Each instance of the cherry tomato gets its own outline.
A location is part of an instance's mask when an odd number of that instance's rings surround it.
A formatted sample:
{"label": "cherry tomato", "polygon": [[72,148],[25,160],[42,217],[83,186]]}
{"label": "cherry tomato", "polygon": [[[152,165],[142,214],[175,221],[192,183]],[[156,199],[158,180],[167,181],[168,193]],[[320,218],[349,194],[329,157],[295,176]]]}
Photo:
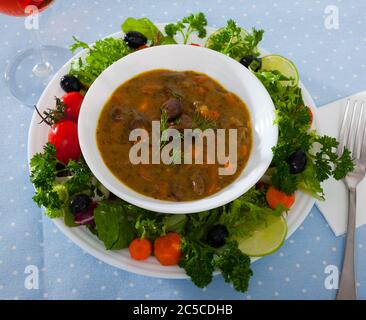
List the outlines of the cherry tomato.
{"label": "cherry tomato", "polygon": [[56,150],[56,158],[64,164],[67,164],[69,160],[78,160],[81,154],[81,151],[79,143],[78,136],[77,126],[76,122],[69,120],[61,120],[52,126],[48,134],[48,141],[55,146]]}
{"label": "cherry tomato", "polygon": [[84,98],[83,97],[79,92],[71,92],[66,94],[61,98],[61,102],[65,104],[66,105],[65,112],[65,116],[69,119],[76,121],[78,120],[78,118],[81,106]]}

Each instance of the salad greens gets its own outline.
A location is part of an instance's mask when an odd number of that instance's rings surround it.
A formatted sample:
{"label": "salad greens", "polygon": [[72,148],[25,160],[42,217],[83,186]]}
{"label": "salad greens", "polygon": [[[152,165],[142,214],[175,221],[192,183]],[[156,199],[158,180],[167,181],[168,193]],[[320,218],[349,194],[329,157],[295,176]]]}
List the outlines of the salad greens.
{"label": "salad greens", "polygon": [[238,248],[236,242],[229,242],[225,247],[218,255],[217,259],[214,260],[214,266],[218,268],[221,271],[225,281],[233,284],[233,286],[237,291],[244,292],[248,289],[249,280],[253,273],[250,267],[250,258],[242,253]]}
{"label": "salad greens", "polygon": [[139,32],[144,35],[147,39],[151,41],[151,45],[177,44],[171,35],[164,36],[160,30],[147,18],[143,18],[137,19],[130,17],[125,20],[121,26],[122,31],[125,33],[132,31]]}
{"label": "salad greens", "polygon": [[119,249],[126,248],[130,242],[134,239],[135,235],[135,230],[134,225],[130,223],[128,215],[125,212],[125,208],[122,202],[101,201],[98,206],[94,211],[94,220],[97,227],[97,234],[100,240],[104,242],[106,249]]}
{"label": "salad greens", "polygon": [[202,288],[206,286],[212,281],[213,273],[215,271],[215,267],[213,262],[214,256],[214,250],[209,246],[203,242],[189,240],[183,239],[182,246],[182,257],[179,266],[183,268],[194,284],[199,287]]}
{"label": "salad greens", "polygon": [[265,196],[265,190],[253,188],[243,195],[230,203],[224,207],[225,209],[220,218],[219,223],[226,225],[232,238],[250,236],[255,229],[260,225],[266,223],[266,217],[271,214],[276,215],[280,215],[286,210],[281,204],[273,210],[269,208]]}
{"label": "salad greens", "polygon": [[236,24],[234,20],[230,19],[227,23],[227,27],[220,29],[211,36],[206,44],[207,47],[211,49],[222,53],[229,56],[234,59],[239,60],[245,56],[259,56],[259,51],[257,47],[258,44],[262,39],[264,31],[253,28],[252,33],[248,33]]}
{"label": "salad greens", "polygon": [[80,193],[88,194],[92,196],[97,196],[102,200],[105,196],[101,186],[97,182],[83,158],[77,161],[70,160],[66,166],[62,165],[56,158],[56,149],[51,143],[45,143],[42,153],[38,153],[33,156],[30,162],[30,177],[31,181],[35,187],[36,193],[33,197],[34,202],[38,205],[46,208],[45,213],[51,218],[66,216],[68,212],[68,201],[71,196]]}
{"label": "salad greens", "polygon": [[[271,177],[271,184],[287,194],[292,194],[299,188],[304,191],[319,199],[323,199],[324,195],[320,183],[330,177],[333,177],[338,180],[343,178],[348,172],[353,170],[353,163],[349,152],[346,148],[340,157],[336,154],[336,150],[338,143],[336,139],[326,136],[319,136],[315,131],[311,129],[312,116],[303,101],[301,89],[297,86],[289,86],[282,84],[288,79],[276,71],[258,71],[256,74],[270,94],[276,108],[276,122],[279,128],[279,137],[277,145],[273,149],[274,155],[272,165],[268,172]],[[293,152],[300,149],[306,152],[308,161],[305,171],[300,174],[291,174],[287,160]]]}
{"label": "salad greens", "polygon": [[70,48],[72,53],[74,53],[80,48],[89,50],[85,60],[81,58],[72,62],[69,74],[74,76],[79,79],[79,80],[85,88],[89,88],[98,76],[107,68],[112,64],[121,58],[132,52],[123,39],[111,37],[96,41],[94,45],[90,47],[88,44],[79,40],[75,37],[73,37],[75,42]]}
{"label": "salad greens", "polygon": [[[171,232],[179,234],[181,241],[181,258],[179,264],[198,287],[204,287],[210,283],[215,270],[220,270],[226,282],[230,282],[236,290],[243,292],[247,290],[249,280],[252,274],[249,257],[238,249],[236,239],[249,236],[260,226],[265,225],[269,216],[279,216],[288,209],[281,205],[270,209],[266,199],[266,187],[255,186],[243,195],[230,203],[208,211],[185,215],[173,215],[151,212],[114,198],[94,176],[83,159],[69,161],[65,166],[56,159],[56,149],[52,144],[46,143],[42,152],[34,155],[30,162],[30,178],[36,189],[33,199],[37,205],[45,207],[46,214],[51,218],[63,217],[66,225],[72,227],[77,226],[74,214],[71,210],[71,199],[79,196],[90,198],[94,204],[92,222],[87,225],[90,231],[100,239],[108,250],[127,248],[133,239],[148,239],[152,241]],[[321,182],[331,177],[342,179],[349,171],[353,170],[353,163],[349,151],[345,149],[342,155],[338,156],[335,151],[338,145],[336,139],[325,136],[319,136],[311,127],[312,117],[304,103],[299,86],[289,86],[289,79],[277,71],[260,70],[255,74],[270,93],[276,109],[276,123],[279,128],[279,142],[273,149],[273,162],[266,175],[272,186],[289,195],[300,189],[319,199],[324,197]],[[98,76],[110,65],[133,51],[122,38],[105,38],[90,46],[74,37],[75,43],[70,47],[73,53],[79,48],[87,49],[86,57],[72,62],[69,74],[75,76],[87,90]],[[148,40],[150,46],[176,43],[174,36],[179,33],[183,36],[183,42],[188,43],[190,35],[195,32],[203,39],[206,35],[207,20],[202,12],[186,17],[165,27],[166,36],[147,18],[129,18],[124,21],[121,27],[124,33],[132,31],[142,33]],[[257,46],[263,36],[263,30],[252,29],[250,34],[236,24],[233,20],[228,20],[227,26],[214,33],[206,42],[207,47],[239,60],[247,56],[258,57],[259,53]],[[219,225],[228,231],[225,247],[215,248],[209,245],[207,240],[210,230]],[[289,156],[298,150],[304,150],[307,158],[305,170],[297,174],[291,173],[288,162]],[[209,123],[198,117],[194,120],[198,127],[215,127],[215,122]],[[163,128],[167,127],[167,118],[162,117],[161,124]],[[62,106],[58,105],[56,111],[51,114],[56,117]]]}
{"label": "salad greens", "polygon": [[61,207],[62,203],[58,194],[57,190],[54,190],[55,181],[57,174],[56,166],[58,162],[56,158],[56,150],[54,146],[50,144],[46,144],[43,149],[43,153],[39,153],[33,156],[30,162],[30,179],[34,186],[37,191],[35,196],[32,198],[37,205],[52,209],[58,209]]}
{"label": "salad greens", "polygon": [[199,38],[205,38],[207,33],[205,28],[207,25],[207,20],[205,15],[201,12],[194,14],[190,14],[189,16],[185,17],[181,20],[177,21],[175,24],[171,23],[165,26],[165,30],[166,34],[172,38],[179,32],[182,35],[184,44],[187,44],[190,36],[193,32],[197,32]]}

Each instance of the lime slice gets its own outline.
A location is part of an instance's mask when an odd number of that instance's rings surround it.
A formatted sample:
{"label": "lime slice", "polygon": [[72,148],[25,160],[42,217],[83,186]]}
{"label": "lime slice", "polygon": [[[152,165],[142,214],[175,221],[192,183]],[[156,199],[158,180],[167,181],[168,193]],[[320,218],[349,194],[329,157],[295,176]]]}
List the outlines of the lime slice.
{"label": "lime slice", "polygon": [[284,81],[284,84],[287,85],[297,86],[299,81],[299,75],[297,70],[293,62],[282,56],[278,55],[269,55],[262,57],[262,63],[261,70],[264,71],[272,71],[276,70],[280,72],[285,76],[293,79],[295,80],[289,81]]}
{"label": "lime slice", "polygon": [[253,234],[249,237],[238,239],[239,249],[244,253],[248,255],[253,257],[264,256],[272,253],[279,249],[283,243],[286,237],[287,233],[287,224],[286,219],[282,216],[277,216],[271,215],[267,217],[267,223],[263,225],[253,232]]}

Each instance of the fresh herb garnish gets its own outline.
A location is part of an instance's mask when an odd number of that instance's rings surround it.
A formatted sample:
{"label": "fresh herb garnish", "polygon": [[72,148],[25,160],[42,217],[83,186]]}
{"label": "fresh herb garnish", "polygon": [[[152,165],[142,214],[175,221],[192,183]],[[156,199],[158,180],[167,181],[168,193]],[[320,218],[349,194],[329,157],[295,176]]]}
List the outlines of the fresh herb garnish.
{"label": "fresh herb garnish", "polygon": [[192,122],[192,124],[193,128],[197,128],[203,131],[207,129],[215,129],[217,128],[217,124],[215,120],[208,117],[206,117],[200,114],[201,113],[197,110],[196,110],[193,117]]}
{"label": "fresh herb garnish", "polygon": [[[338,143],[336,139],[326,136],[319,136],[315,131],[311,130],[311,116],[305,106],[302,96],[301,87],[284,85],[288,79],[276,71],[259,71],[256,74],[270,94],[276,108],[276,122],[279,128],[279,137],[277,145],[273,148],[274,158],[273,156],[272,167],[269,171],[271,178],[271,184],[285,193],[290,195],[300,188],[317,198],[323,199],[323,191],[319,183],[331,177],[333,177],[338,180],[343,178],[354,166],[349,151],[345,149],[341,156],[337,155],[336,150]],[[287,159],[296,151],[301,149],[306,152],[308,159],[308,163],[303,173],[299,174],[291,174]],[[312,151],[314,145],[318,145],[319,151],[316,152]]]}
{"label": "fresh herb garnish", "polygon": [[168,142],[167,135],[167,131],[166,131],[169,127],[168,117],[166,112],[165,110],[161,110],[160,121],[160,134],[161,132],[160,141],[160,148],[163,148]]}
{"label": "fresh herb garnish", "polygon": [[36,105],[34,107],[37,113],[40,117],[42,119],[39,124],[43,123],[43,122],[50,126],[56,123],[65,117],[65,110],[66,106],[59,98],[55,97],[56,103],[56,108],[54,109],[49,108],[41,114]]}
{"label": "fresh herb garnish", "polygon": [[57,175],[56,166],[58,162],[56,158],[56,149],[52,144],[46,143],[43,148],[43,153],[38,153],[33,156],[30,162],[30,179],[37,191],[33,198],[33,199],[38,206],[42,206],[48,207],[54,209],[59,209],[62,204],[57,192],[53,189],[56,176]]}
{"label": "fresh herb garnish", "polygon": [[73,37],[75,43],[70,48],[73,54],[79,48],[88,49],[88,53],[84,59],[80,58],[77,60],[72,62],[69,73],[79,79],[80,82],[88,89],[98,76],[107,68],[112,64],[121,58],[132,52],[123,39],[119,38],[105,38],[105,39],[96,41],[95,44],[90,47],[87,43],[80,41],[75,37]]}
{"label": "fresh herb garnish", "polygon": [[173,38],[178,32],[182,35],[184,44],[187,44],[190,36],[193,32],[197,32],[199,38],[203,38],[206,36],[207,32],[205,28],[207,25],[207,20],[205,15],[201,12],[195,14],[191,14],[183,19],[178,21],[174,25],[174,23],[169,24],[165,26],[165,31],[167,35]]}
{"label": "fresh herb garnish", "polygon": [[208,285],[212,281],[213,273],[215,269],[213,262],[214,253],[215,253],[214,249],[210,247],[202,242],[183,239],[181,248],[182,252],[182,257],[179,266],[183,268],[194,284],[198,287],[202,288]]}
{"label": "fresh herb garnish", "polygon": [[250,258],[239,250],[236,242],[230,242],[225,247],[223,251],[219,252],[217,259],[214,260],[214,266],[221,270],[222,275],[226,282],[232,283],[233,287],[238,291],[243,292],[247,291],[250,277],[254,274],[253,273],[250,267]]}
{"label": "fresh herb garnish", "polygon": [[[92,194],[95,188],[92,182],[94,177],[86,163],[83,159],[76,161],[72,160],[65,166],[61,165],[56,156],[56,149],[52,144],[46,143],[42,153],[38,153],[33,156],[30,162],[30,179],[36,189],[36,193],[33,199],[38,206],[42,206],[46,208],[46,214],[52,218],[61,216],[64,213],[61,209],[68,206],[66,203],[69,197],[78,193],[85,193]],[[67,176],[63,176],[66,172]]]}
{"label": "fresh herb garnish", "polygon": [[94,187],[92,183],[93,174],[87,165],[84,159],[80,159],[79,161],[70,160],[65,169],[70,173],[71,177],[64,183],[70,195],[71,196],[77,193],[85,192],[90,193]]}
{"label": "fresh herb garnish", "polygon": [[230,19],[227,23],[227,27],[220,29],[214,34],[210,36],[206,44],[209,48],[227,55],[234,59],[239,60],[245,56],[251,55],[255,56],[259,56],[259,51],[257,47],[258,44],[262,39],[264,31],[253,28],[251,33],[247,33],[240,27],[236,23],[236,22]]}

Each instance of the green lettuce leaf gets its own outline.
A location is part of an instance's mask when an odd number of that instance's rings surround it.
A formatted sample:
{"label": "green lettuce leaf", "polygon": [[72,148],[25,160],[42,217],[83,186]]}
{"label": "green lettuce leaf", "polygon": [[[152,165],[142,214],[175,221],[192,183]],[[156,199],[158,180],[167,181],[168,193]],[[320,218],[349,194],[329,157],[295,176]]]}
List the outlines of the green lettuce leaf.
{"label": "green lettuce leaf", "polygon": [[106,249],[110,250],[115,249],[120,249],[128,247],[129,243],[134,238],[135,234],[134,228],[132,223],[128,220],[128,216],[125,210],[123,202],[102,201],[98,203],[98,207],[94,211],[94,219],[96,226],[97,233],[100,240],[104,242]]}
{"label": "green lettuce leaf", "polygon": [[176,44],[176,41],[172,37],[168,36],[164,36],[151,20],[147,18],[143,18],[137,19],[130,17],[125,20],[121,26],[122,31],[125,33],[129,32],[134,31],[138,32],[142,34],[149,40],[152,42],[152,45],[167,44]]}

